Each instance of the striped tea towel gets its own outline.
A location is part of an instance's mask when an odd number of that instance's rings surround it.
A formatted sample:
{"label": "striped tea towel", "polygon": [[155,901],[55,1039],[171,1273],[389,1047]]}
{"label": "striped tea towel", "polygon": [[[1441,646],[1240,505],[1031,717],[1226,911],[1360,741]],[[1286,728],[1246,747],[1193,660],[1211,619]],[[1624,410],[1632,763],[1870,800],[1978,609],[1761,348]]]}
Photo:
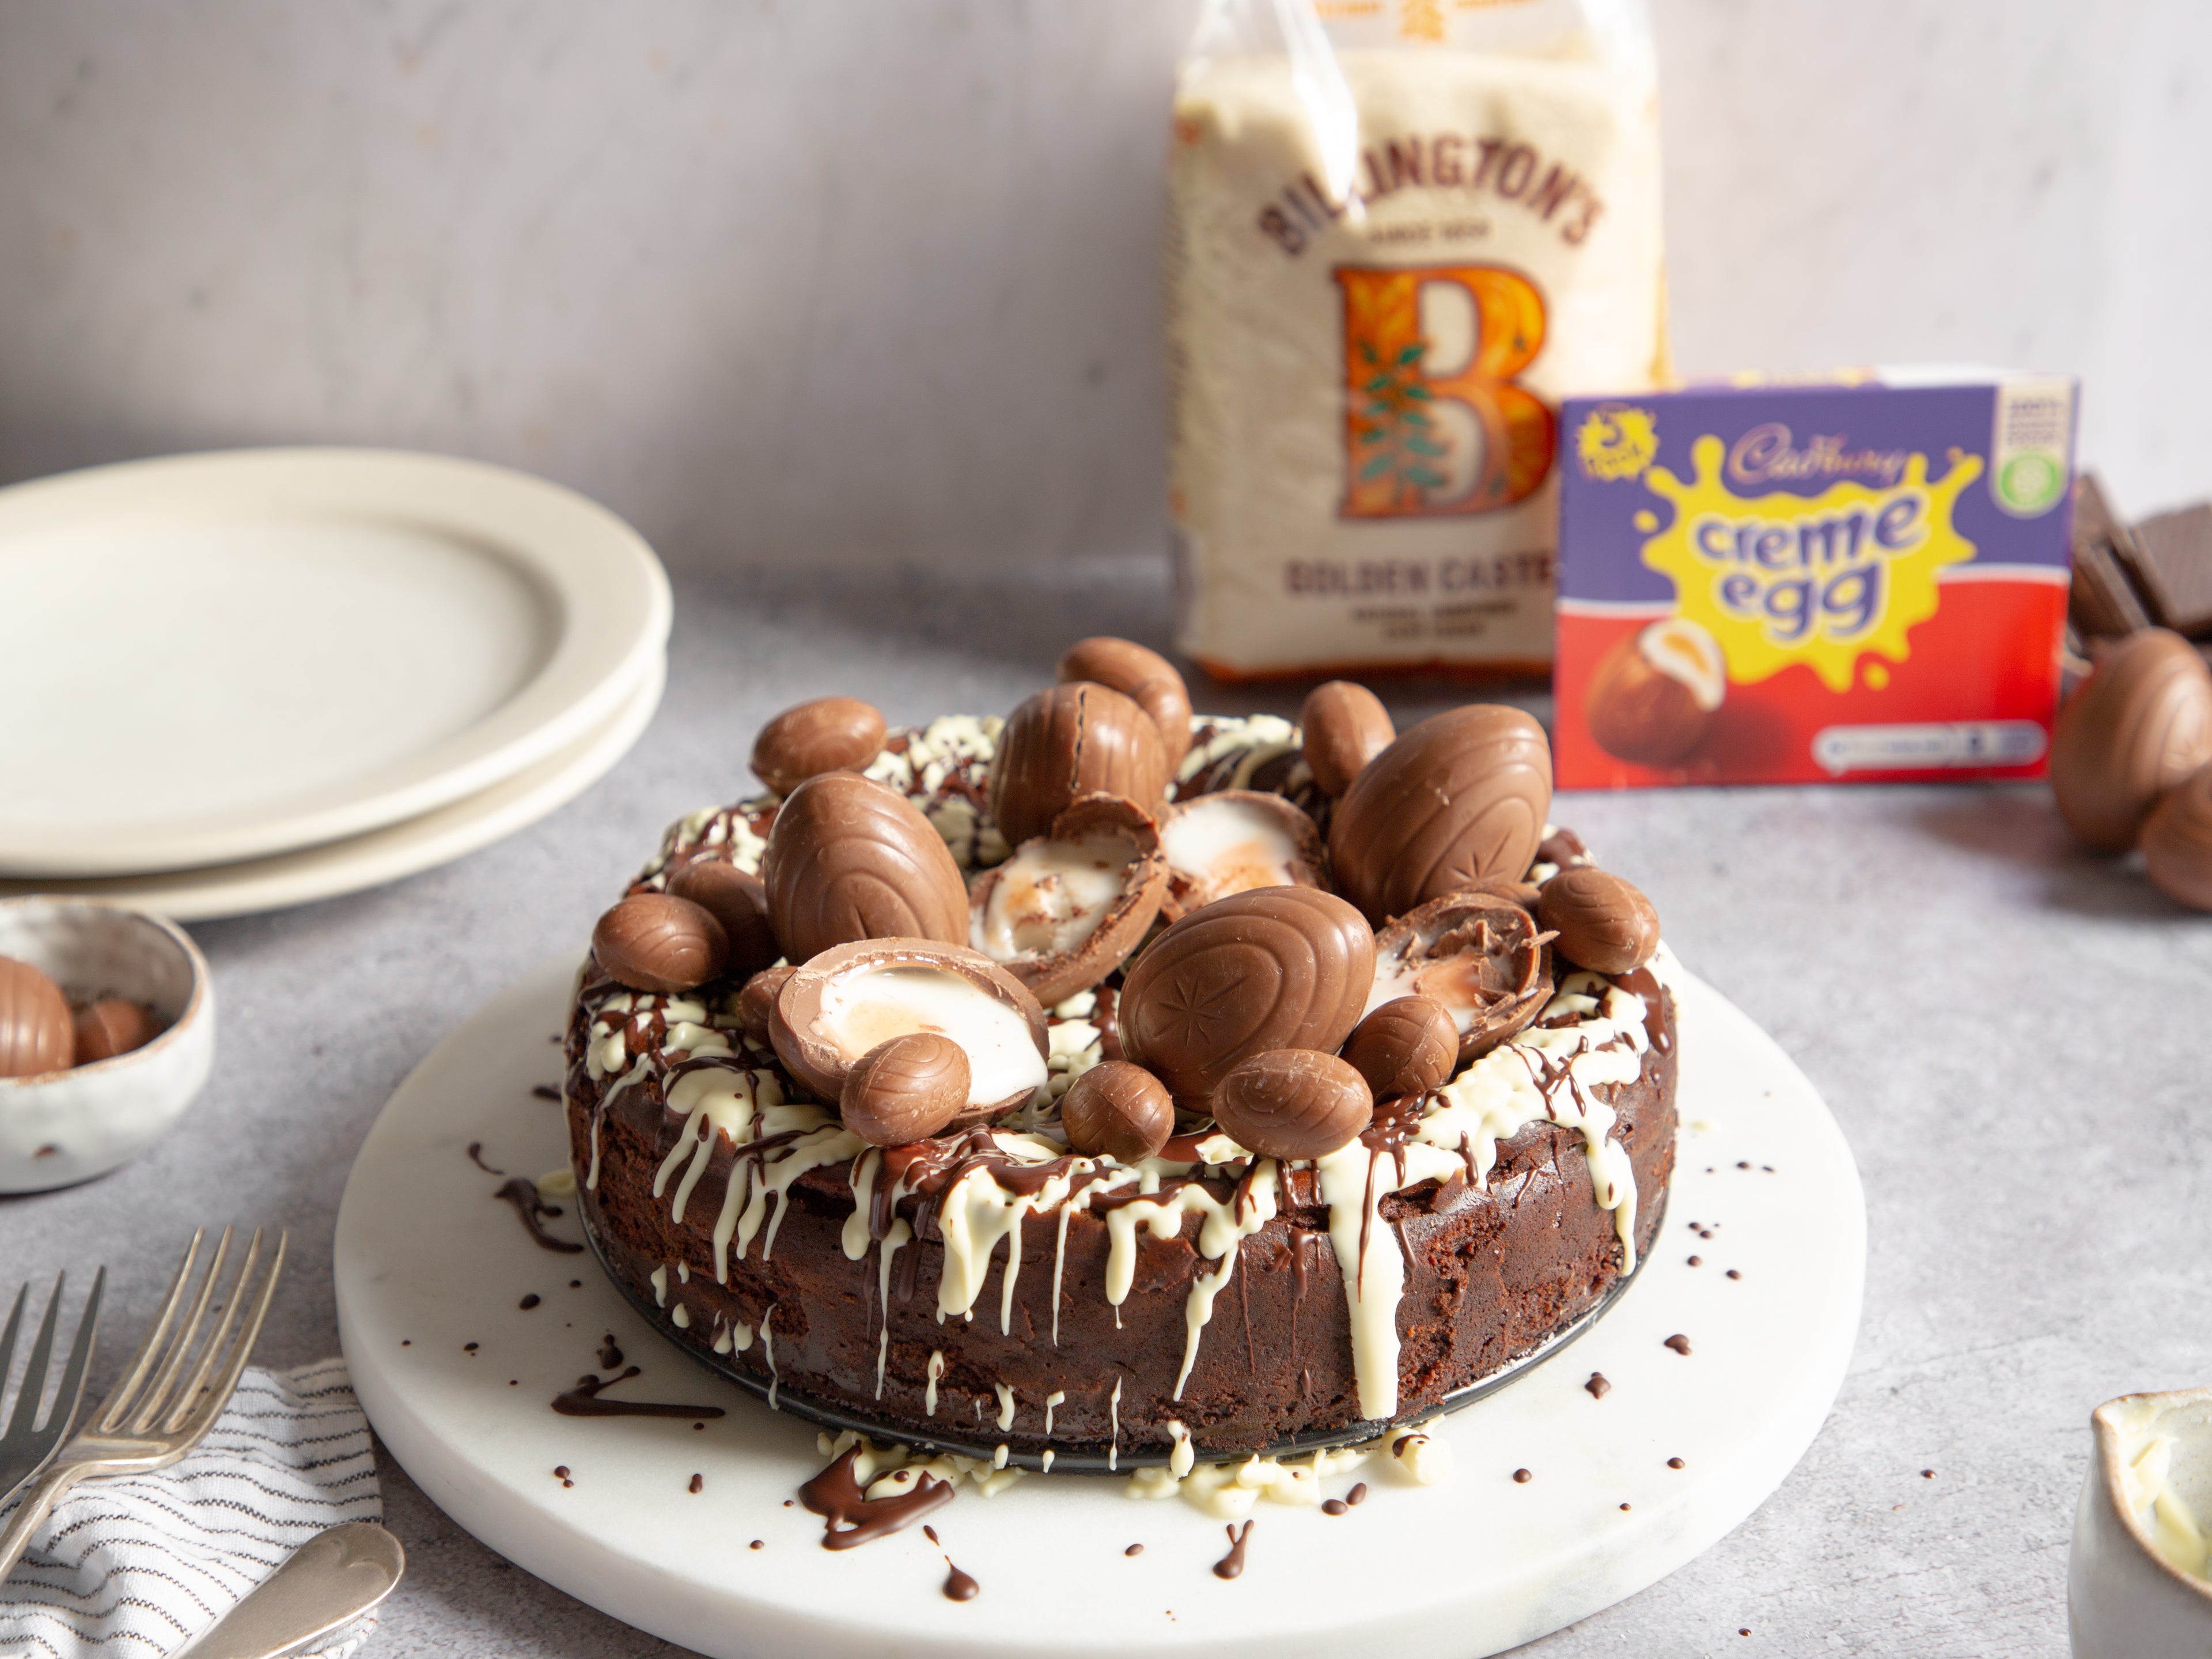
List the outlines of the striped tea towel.
{"label": "striped tea towel", "polygon": [[[0,1590],[0,1659],[157,1659],[174,1653],[267,1577],[297,1547],[331,1524],[382,1516],[369,1433],[343,1358],[334,1358],[282,1373],[248,1368],[227,1407],[202,1443],[175,1465],[151,1474],[85,1481],[64,1497]],[[373,1614],[347,1627],[315,1650],[314,1659],[345,1659],[366,1641],[375,1623]]]}

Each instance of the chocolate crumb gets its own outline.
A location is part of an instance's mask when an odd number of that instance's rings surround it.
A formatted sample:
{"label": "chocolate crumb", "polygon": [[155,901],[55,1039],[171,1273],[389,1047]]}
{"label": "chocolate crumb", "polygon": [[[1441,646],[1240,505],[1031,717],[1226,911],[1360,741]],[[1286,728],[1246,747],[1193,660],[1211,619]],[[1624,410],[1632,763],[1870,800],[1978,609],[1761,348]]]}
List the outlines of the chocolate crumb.
{"label": "chocolate crumb", "polygon": [[1511,1477],[1516,1484],[1527,1484],[1533,1479],[1531,1471],[1525,1468],[1515,1469]]}
{"label": "chocolate crumb", "polygon": [[703,1489],[703,1475],[696,1472],[690,1478],[687,1490],[693,1494],[699,1494]]}
{"label": "chocolate crumb", "polygon": [[521,1310],[529,1310],[541,1304],[541,1297],[535,1292],[526,1294],[518,1304]]}
{"label": "chocolate crumb", "polygon": [[1685,1358],[1691,1355],[1691,1346],[1688,1337],[1680,1334],[1676,1334],[1665,1340],[1663,1346],[1674,1351]]}
{"label": "chocolate crumb", "polygon": [[1680,1470],[1686,1467],[1685,1461],[1678,1456],[1668,1459],[1668,1466],[1670,1469]]}
{"label": "chocolate crumb", "polygon": [[1610,1391],[1612,1385],[1601,1373],[1593,1372],[1584,1387],[1595,1399],[1601,1399]]}
{"label": "chocolate crumb", "polygon": [[550,1085],[539,1085],[532,1086],[531,1094],[537,1098],[556,1103],[562,1098],[559,1090]]}
{"label": "chocolate crumb", "polygon": [[1125,1557],[1134,1557],[1139,1555],[1143,1553],[1145,1547],[1142,1542],[1131,1544],[1124,1552]]}

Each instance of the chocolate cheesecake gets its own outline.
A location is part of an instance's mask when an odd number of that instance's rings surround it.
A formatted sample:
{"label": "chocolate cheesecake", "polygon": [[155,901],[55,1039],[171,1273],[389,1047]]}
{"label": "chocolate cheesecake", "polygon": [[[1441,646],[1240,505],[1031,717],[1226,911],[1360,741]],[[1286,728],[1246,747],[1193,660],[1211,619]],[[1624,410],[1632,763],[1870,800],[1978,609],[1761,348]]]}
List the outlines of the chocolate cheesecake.
{"label": "chocolate cheesecake", "polygon": [[1125,684],[1071,678],[1003,720],[949,717],[854,744],[848,709],[824,768],[781,745],[754,763],[782,789],[678,822],[595,935],[567,1025],[564,1097],[583,1221],[605,1267],[674,1340],[793,1406],[919,1443],[994,1449],[1026,1463],[1151,1461],[1182,1442],[1219,1454],[1383,1431],[1513,1365],[1593,1310],[1651,1246],[1675,1156],[1674,1005],[1650,904],[1549,823],[1549,757],[1534,723],[1509,709],[1460,709],[1400,735],[1336,720],[1342,691],[1316,693],[1304,732],[1281,719],[1191,717],[1171,667],[1125,641],[1085,641],[1069,660]]}

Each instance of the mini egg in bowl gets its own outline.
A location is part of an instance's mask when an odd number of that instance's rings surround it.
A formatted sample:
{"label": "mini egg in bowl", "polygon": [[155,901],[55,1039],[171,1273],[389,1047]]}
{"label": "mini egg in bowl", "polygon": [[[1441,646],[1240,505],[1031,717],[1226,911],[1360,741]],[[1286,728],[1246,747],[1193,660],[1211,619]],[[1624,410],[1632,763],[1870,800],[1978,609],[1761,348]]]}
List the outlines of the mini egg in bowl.
{"label": "mini egg in bowl", "polygon": [[[64,1050],[79,1063],[0,1078],[0,1194],[30,1193],[66,1186],[108,1173],[145,1149],[179,1121],[207,1080],[214,1053],[216,1001],[206,961],[187,935],[168,921],[118,905],[82,899],[36,895],[0,901],[0,957],[37,970],[58,988],[73,1013],[74,1027]],[[101,1033],[118,1030],[137,1023],[154,1035],[105,1057],[95,1057],[117,1044]],[[33,976],[9,969],[21,981]]]}

